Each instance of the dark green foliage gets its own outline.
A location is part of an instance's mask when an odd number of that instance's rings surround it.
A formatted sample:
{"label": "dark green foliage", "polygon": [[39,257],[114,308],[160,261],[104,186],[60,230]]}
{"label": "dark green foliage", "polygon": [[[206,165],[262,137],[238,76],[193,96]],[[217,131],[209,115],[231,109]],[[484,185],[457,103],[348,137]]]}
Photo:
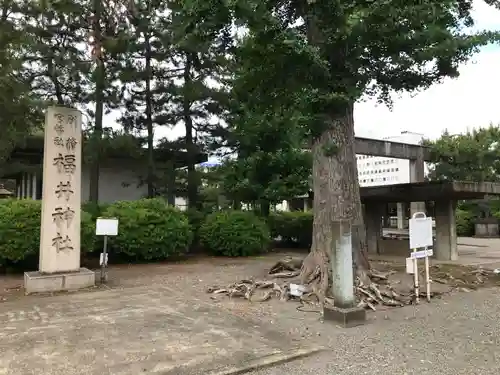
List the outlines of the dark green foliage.
{"label": "dark green foliage", "polygon": [[161,260],[185,254],[192,242],[193,234],[187,217],[177,209],[167,205],[163,199],[142,199],[135,201],[121,201],[111,204],[102,215],[106,217],[115,217],[119,219],[119,234],[110,241],[110,251],[136,260]]}
{"label": "dark green foliage", "polygon": [[[248,27],[248,33],[239,40],[234,52],[234,59],[230,109],[227,118],[229,124],[231,145],[237,149],[239,160],[231,163],[224,181],[224,191],[231,199],[264,205],[271,203],[276,199],[287,199],[281,193],[285,191],[289,194],[307,186],[310,171],[300,168],[295,170],[290,155],[309,143],[327,139],[340,126],[353,126],[352,112],[353,104],[364,96],[374,97],[389,105],[394,91],[416,91],[425,89],[447,77],[457,77],[458,66],[468,60],[479,47],[498,39],[498,34],[490,32],[473,32],[464,28],[472,25],[469,2],[451,0],[438,2],[429,0],[415,2],[379,1],[339,1],[335,0],[313,1],[234,1],[227,3],[239,23]],[[343,153],[335,152],[347,147],[345,138],[339,137],[337,146],[326,145],[320,158],[328,157],[343,165],[352,161]],[[213,6],[216,10],[222,6],[218,0],[193,0],[189,2],[191,8]],[[352,198],[344,201],[343,205],[356,204],[356,212],[362,212],[357,199]],[[214,11],[212,20],[215,25],[225,17]],[[333,207],[340,215],[347,208]],[[281,155],[287,155],[285,164],[279,160]],[[205,20],[209,15],[200,13],[199,18]],[[326,248],[326,244],[318,244],[318,248]],[[286,180],[290,175],[299,177]],[[332,223],[324,222],[325,227]]]}
{"label": "dark green foliage", "polygon": [[268,224],[270,228],[272,238],[280,242],[282,246],[286,246],[302,248],[310,248],[312,243],[313,215],[311,211],[307,212],[297,211],[292,212],[277,212],[270,215],[268,219]]}
{"label": "dark green foliage", "polygon": [[[36,265],[38,260],[40,235],[41,211],[41,201],[31,200],[13,200],[0,200],[0,265],[5,264],[16,264],[22,266],[27,264],[31,266]],[[83,212],[81,214],[81,253],[94,250],[95,238],[95,224],[92,220],[90,214]]]}
{"label": "dark green foliage", "polygon": [[81,213],[81,239],[80,237],[81,245],[81,254],[89,253],[94,251],[96,246],[96,241],[97,239],[95,233],[96,228],[95,227],[95,220],[90,213],[88,213],[82,210]]}
{"label": "dark green foliage", "polygon": [[25,2],[20,10],[23,14],[21,22],[28,42],[24,52],[24,57],[31,74],[33,91],[42,99],[61,105],[73,105],[85,103],[89,100],[89,86],[91,78],[92,61],[81,46],[87,45],[89,33],[88,17],[90,16],[90,8],[86,2],[69,0],[56,1],[52,0],[47,0],[40,2]]}
{"label": "dark green foliage", "polygon": [[83,204],[82,205],[82,210],[91,215],[92,220],[96,221],[95,220],[102,215],[103,211],[104,213],[109,205],[110,204],[97,204],[93,202],[87,202]]}
{"label": "dark green foliage", "polygon": [[467,237],[474,235],[474,217],[472,213],[468,211],[457,209],[456,212],[456,227],[457,235]]}
{"label": "dark green foliage", "polygon": [[228,210],[214,213],[208,215],[200,230],[201,241],[205,248],[215,255],[232,256],[248,256],[257,254],[267,250],[270,240],[270,233],[266,223],[252,212]]}
{"label": "dark green foliage", "polygon": [[311,154],[295,148],[270,149],[263,151],[256,149],[264,146],[260,144],[254,151],[249,152],[247,156],[234,161],[227,162],[222,168],[223,177],[222,186],[224,194],[230,199],[247,203],[261,203],[276,204],[288,199],[305,194],[310,190],[309,178],[311,171]]}
{"label": "dark green foliage", "polygon": [[30,45],[26,29],[20,21],[19,13],[24,3],[16,0],[11,1],[3,0],[0,5],[0,129],[2,136],[0,140],[0,175],[9,173],[17,167],[8,159],[14,147],[24,141],[29,133],[41,128],[43,118],[39,97],[31,89],[31,75],[26,63],[26,50]]}
{"label": "dark green foliage", "polygon": [[[327,129],[337,125],[334,119],[345,114],[345,109],[364,95],[375,96],[389,105],[393,91],[412,91],[424,89],[448,76],[458,76],[458,66],[469,59],[480,46],[498,40],[498,33],[465,31],[464,27],[473,25],[470,8],[463,6],[464,2],[455,0],[439,1],[427,0],[415,2],[379,1],[348,1],[326,0],[313,2],[253,1],[234,1],[235,14],[251,29],[236,51],[235,87],[238,91],[239,106],[238,117],[277,117],[281,123],[288,123],[289,127],[304,128],[302,134],[317,138]],[[269,122],[269,129],[276,128],[276,121]]]}
{"label": "dark green foliage", "polygon": [[499,180],[500,172],[500,130],[498,126],[489,126],[491,127],[474,130],[463,134],[456,134],[452,135],[446,132],[438,139],[434,141],[426,141],[425,144],[431,148],[432,162],[430,168],[429,179],[434,180],[469,181],[488,181],[495,182]]}
{"label": "dark green foliage", "polygon": [[37,256],[39,251],[41,214],[41,202],[29,200],[6,200],[0,202],[0,264],[6,261],[16,263]]}
{"label": "dark green foliage", "polygon": [[196,246],[198,245],[200,240],[199,236],[199,232],[202,225],[207,215],[200,211],[193,209],[189,209],[183,213],[187,216],[187,218],[192,230],[193,234],[193,245]]}

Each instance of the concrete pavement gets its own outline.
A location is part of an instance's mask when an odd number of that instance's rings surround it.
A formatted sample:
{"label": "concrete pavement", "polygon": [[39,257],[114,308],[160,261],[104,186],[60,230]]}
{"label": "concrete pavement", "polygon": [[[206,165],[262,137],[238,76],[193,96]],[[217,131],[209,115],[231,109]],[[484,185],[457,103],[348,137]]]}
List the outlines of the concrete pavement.
{"label": "concrete pavement", "polygon": [[34,297],[0,304],[0,375],[28,375],[32,374],[57,375],[103,375],[172,374],[179,375],[208,374],[212,371],[248,364],[274,356],[281,358],[301,346],[289,335],[284,335],[262,322],[241,317],[212,305],[209,299],[189,299],[181,290],[156,285],[152,286],[110,290],[46,297]]}

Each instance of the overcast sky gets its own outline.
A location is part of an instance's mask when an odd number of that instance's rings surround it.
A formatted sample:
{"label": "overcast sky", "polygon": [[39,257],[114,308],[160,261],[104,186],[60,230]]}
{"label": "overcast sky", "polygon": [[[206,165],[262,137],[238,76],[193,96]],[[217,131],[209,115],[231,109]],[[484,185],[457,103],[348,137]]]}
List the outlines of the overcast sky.
{"label": "overcast sky", "polygon": [[[472,128],[487,126],[491,123],[500,124],[500,97],[498,93],[500,89],[500,45],[484,47],[468,64],[461,67],[460,72],[460,77],[454,80],[448,79],[441,84],[435,85],[429,89],[412,97],[406,93],[395,99],[392,111],[385,106],[376,104],[375,100],[370,100],[358,103],[355,107],[355,123],[356,135],[366,137],[379,138],[398,134],[404,130],[421,133],[427,138],[439,137],[446,128],[452,133],[460,133]],[[474,17],[477,29],[500,30],[500,11],[486,5],[483,0],[475,0]],[[172,129],[159,129],[155,138],[164,138],[175,139],[184,134],[183,126],[178,126]],[[113,116],[106,116],[105,121],[105,126],[118,127]]]}

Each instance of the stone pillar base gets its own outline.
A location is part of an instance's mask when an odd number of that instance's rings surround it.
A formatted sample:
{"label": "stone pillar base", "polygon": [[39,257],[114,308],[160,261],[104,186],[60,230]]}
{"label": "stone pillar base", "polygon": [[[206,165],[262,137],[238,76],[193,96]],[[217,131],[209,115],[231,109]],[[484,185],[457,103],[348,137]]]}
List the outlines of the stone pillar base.
{"label": "stone pillar base", "polygon": [[343,327],[348,328],[364,324],[366,320],[366,311],[363,307],[343,308],[338,307],[326,308],[326,306],[323,310],[323,316],[325,321],[331,321],[339,323],[339,325]]}
{"label": "stone pillar base", "polygon": [[50,274],[43,274],[38,271],[30,272],[25,272],[24,278],[25,295],[36,293],[54,292],[76,290],[95,286],[95,273],[87,268],[80,268],[80,271]]}

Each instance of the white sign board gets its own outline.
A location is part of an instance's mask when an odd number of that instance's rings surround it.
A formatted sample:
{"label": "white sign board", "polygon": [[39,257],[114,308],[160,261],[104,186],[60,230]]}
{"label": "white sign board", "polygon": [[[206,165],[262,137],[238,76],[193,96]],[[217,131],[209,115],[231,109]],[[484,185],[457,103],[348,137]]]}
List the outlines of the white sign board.
{"label": "white sign board", "polygon": [[406,273],[409,274],[414,274],[414,267],[415,269],[414,259],[410,258],[406,258]]}
{"label": "white sign board", "polygon": [[97,218],[96,225],[96,235],[101,236],[116,236],[118,233],[118,219],[116,218]]}
{"label": "white sign board", "polygon": [[419,259],[433,256],[433,250],[431,249],[427,250],[425,250],[413,252],[410,254],[410,258],[413,259]]}
{"label": "white sign board", "polygon": [[432,217],[425,217],[423,218],[411,218],[409,221],[409,243],[410,249],[415,249],[420,248],[429,247],[433,246],[433,238]]}

